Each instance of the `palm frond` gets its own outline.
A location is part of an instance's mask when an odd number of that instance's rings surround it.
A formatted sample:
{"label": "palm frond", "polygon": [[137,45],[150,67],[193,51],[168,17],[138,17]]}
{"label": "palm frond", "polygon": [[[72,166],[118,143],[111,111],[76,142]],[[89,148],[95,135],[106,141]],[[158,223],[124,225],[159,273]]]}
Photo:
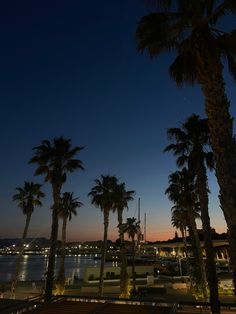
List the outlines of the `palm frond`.
{"label": "palm frond", "polygon": [[210,16],[212,14],[215,4],[215,0],[206,0],[205,3],[206,8],[206,12],[207,16]]}
{"label": "palm frond", "polygon": [[174,151],[176,148],[176,144],[171,144],[167,146],[166,146],[164,150],[163,151],[163,152],[167,152]]}
{"label": "palm frond", "polygon": [[[206,17],[204,21],[204,24],[208,25],[206,24],[214,25],[223,17],[229,13],[236,14],[236,4],[235,0],[223,0],[225,1],[221,1],[219,4],[209,11],[209,13]],[[214,1],[215,3],[217,2],[215,1]],[[214,4],[213,2],[212,6]]]}
{"label": "palm frond", "polygon": [[65,163],[64,168],[65,171],[72,172],[75,170],[80,169],[80,170],[84,170],[84,169],[83,165],[81,161],[77,159],[70,159],[66,162],[68,163]]}
{"label": "palm frond", "polygon": [[236,80],[236,30],[235,30],[228,34],[224,34],[218,37],[217,42],[220,48],[221,53],[222,55],[226,60],[228,65],[228,69],[234,80]]}
{"label": "palm frond", "polygon": [[209,152],[205,153],[205,158],[206,164],[209,170],[213,170],[215,167],[215,163],[214,156],[212,152]]}
{"label": "palm frond", "polygon": [[184,131],[180,128],[169,128],[167,131],[168,138],[170,139],[174,139],[178,141],[184,141],[186,139],[186,135]]}
{"label": "palm frond", "polygon": [[34,174],[35,176],[39,175],[43,175],[45,174],[47,175],[49,171],[49,170],[48,166],[41,165],[43,166],[40,166],[36,169]]}
{"label": "palm frond", "polygon": [[191,51],[185,51],[181,53],[176,57],[176,58],[169,68],[169,73],[171,78],[176,82],[179,87],[182,87],[184,82],[192,86],[195,84],[197,80],[196,73],[196,64],[195,57]]}
{"label": "palm frond", "polygon": [[151,13],[140,20],[136,33],[137,43],[137,51],[142,52],[147,51],[151,58],[165,51],[171,52],[172,51],[176,51],[179,46],[179,44],[184,26],[180,23],[181,19],[179,14],[175,13]]}
{"label": "palm frond", "polygon": [[171,9],[172,4],[172,0],[143,0],[144,3],[148,6],[157,11],[163,10],[165,11]]}
{"label": "palm frond", "polygon": [[73,157],[79,152],[85,148],[84,146],[78,147],[80,146],[78,146],[74,148],[69,151],[69,156],[72,157]]}
{"label": "palm frond", "polygon": [[189,156],[188,156],[184,154],[183,154],[176,159],[176,163],[178,167],[182,167],[187,164],[189,160]]}
{"label": "palm frond", "polygon": [[228,53],[227,52],[226,57],[228,65],[228,69],[234,80],[236,81],[236,55],[233,56],[232,54]]}

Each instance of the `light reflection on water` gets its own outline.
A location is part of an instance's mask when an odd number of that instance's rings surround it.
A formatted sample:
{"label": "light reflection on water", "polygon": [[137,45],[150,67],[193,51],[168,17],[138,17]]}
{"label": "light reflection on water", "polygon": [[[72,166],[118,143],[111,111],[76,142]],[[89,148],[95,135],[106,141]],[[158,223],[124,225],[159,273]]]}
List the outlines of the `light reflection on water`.
{"label": "light reflection on water", "polygon": [[[28,280],[40,280],[45,278],[46,269],[47,267],[48,257],[45,255],[30,256],[25,255],[22,259],[21,267],[19,275],[19,280],[25,281]],[[78,276],[78,278],[83,278],[85,267],[90,266],[100,266],[100,260],[95,259],[91,256],[87,255],[88,256],[73,255],[75,256],[66,256],[65,261],[65,265],[66,277]],[[12,256],[0,255],[0,281],[10,281],[15,270],[15,264],[17,256]],[[60,262],[60,255],[56,259],[56,263],[55,268],[57,273]],[[107,262],[106,265],[109,266],[118,267],[117,263]]]}

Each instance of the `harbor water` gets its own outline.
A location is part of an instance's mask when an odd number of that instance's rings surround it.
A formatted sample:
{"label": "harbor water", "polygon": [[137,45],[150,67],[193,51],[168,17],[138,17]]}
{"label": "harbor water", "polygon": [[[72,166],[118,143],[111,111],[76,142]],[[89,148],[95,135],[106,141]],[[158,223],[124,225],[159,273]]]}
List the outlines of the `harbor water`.
{"label": "harbor water", "polygon": [[[29,281],[34,280],[36,281],[45,279],[45,275],[47,267],[48,257],[44,255],[26,255],[22,257],[21,270],[20,268],[19,279],[21,281]],[[82,279],[86,267],[96,267],[100,265],[100,260],[94,259],[94,255],[73,255],[65,257],[65,265],[66,277]],[[17,255],[0,255],[0,282],[10,281],[15,270],[15,266]],[[56,256],[55,274],[57,271],[59,266],[60,256]],[[106,266],[112,266],[117,267],[117,263],[113,262],[106,262]]]}

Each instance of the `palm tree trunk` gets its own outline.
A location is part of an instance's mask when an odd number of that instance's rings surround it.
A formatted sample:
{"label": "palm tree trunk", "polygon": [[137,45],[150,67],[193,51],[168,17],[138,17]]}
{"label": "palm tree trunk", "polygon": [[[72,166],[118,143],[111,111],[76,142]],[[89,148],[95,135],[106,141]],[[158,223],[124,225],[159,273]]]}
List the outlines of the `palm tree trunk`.
{"label": "palm tree trunk", "polygon": [[212,240],[212,236],[208,206],[207,178],[205,165],[203,160],[199,160],[199,165],[197,169],[197,188],[199,196],[200,205],[201,211],[201,217],[203,229],[204,237],[204,241],[206,253],[206,261],[207,279],[210,292],[210,296],[211,312],[214,313],[220,313],[220,307],[218,289],[218,280],[216,272],[215,253]]}
{"label": "palm tree trunk", "polygon": [[208,52],[209,48],[209,43],[202,42],[201,38],[197,37],[196,40],[196,48],[199,54],[198,59],[199,66],[198,69],[198,79],[201,85],[202,90],[205,97],[205,108],[208,119],[208,123],[209,127],[212,147],[216,163],[216,175],[220,189],[219,197],[221,206],[225,217],[228,229],[228,236],[230,248],[230,254],[232,265],[234,286],[236,295],[236,217],[235,213],[236,205],[236,147],[235,138],[233,134],[233,119],[229,112],[230,103],[225,92],[225,85],[222,73],[223,69],[220,59],[220,55],[215,54],[214,60],[212,54]]}
{"label": "palm tree trunk", "polygon": [[126,250],[125,247],[124,242],[121,243],[120,258],[120,292],[120,296],[124,298],[128,298],[129,294],[128,287],[129,275],[128,277],[127,266]]}
{"label": "palm tree trunk", "polygon": [[60,294],[63,294],[65,289],[65,250],[66,236],[67,218],[65,215],[63,218],[62,231],[61,248],[61,252],[60,265],[58,273],[57,282],[59,287]]}
{"label": "palm tree trunk", "polygon": [[[118,219],[118,224],[121,225],[122,225],[123,221],[123,215],[122,217],[123,211],[124,210],[117,210],[118,217],[117,215]],[[120,241],[123,242],[124,242],[124,234],[123,232],[119,234]]]}
{"label": "palm tree trunk", "polygon": [[186,258],[188,258],[188,252],[187,243],[186,232],[183,228],[183,230],[181,230],[182,239],[183,241],[184,247]]}
{"label": "palm tree trunk", "polygon": [[[119,233],[120,241],[120,248],[121,246],[120,253],[120,296],[124,298],[127,298],[129,293],[128,290],[128,279],[127,266],[127,262],[126,251],[124,243],[124,233],[122,232]],[[118,210],[118,221],[119,225],[122,225],[123,221],[123,217],[122,216],[123,210]]]}
{"label": "palm tree trunk", "polygon": [[101,263],[100,270],[100,274],[99,291],[99,296],[101,297],[103,296],[104,282],[104,270],[106,258],[107,244],[108,227],[109,223],[109,210],[105,209],[104,210],[104,235],[102,249]]}
{"label": "palm tree trunk", "polygon": [[[201,280],[201,284],[203,296],[205,301],[207,301],[208,297],[207,288],[206,278],[206,274],[204,264],[201,247],[197,230],[196,222],[191,209],[188,212],[189,216],[190,226],[190,233],[192,233],[192,237],[194,242],[194,247],[193,251],[195,256],[194,257],[196,261],[196,268],[199,268],[199,272]],[[197,269],[196,272],[197,274]]]}
{"label": "palm tree trunk", "polygon": [[136,289],[136,280],[135,265],[135,240],[133,236],[132,239],[132,277],[133,289],[134,293]]}
{"label": "palm tree trunk", "polygon": [[59,184],[54,184],[53,187],[53,200],[54,202],[52,210],[52,220],[50,244],[50,249],[48,263],[46,282],[45,291],[45,302],[50,302],[52,297],[52,293],[53,287],[54,278],[55,258],[57,245],[58,229],[58,215],[60,203],[60,195],[61,185]]}
{"label": "palm tree trunk", "polygon": [[24,250],[25,239],[26,239],[30,222],[31,217],[32,213],[31,211],[28,215],[27,213],[25,225],[24,229],[20,246],[19,254],[16,260],[16,262],[15,273],[12,281],[11,290],[11,294],[14,295],[17,283],[18,277],[20,270],[21,265],[22,257]]}
{"label": "palm tree trunk", "polygon": [[190,269],[188,254],[187,247],[187,243],[186,234],[183,228],[180,229],[181,233],[184,246],[184,249],[186,256],[187,272],[188,275],[189,273],[189,269]]}

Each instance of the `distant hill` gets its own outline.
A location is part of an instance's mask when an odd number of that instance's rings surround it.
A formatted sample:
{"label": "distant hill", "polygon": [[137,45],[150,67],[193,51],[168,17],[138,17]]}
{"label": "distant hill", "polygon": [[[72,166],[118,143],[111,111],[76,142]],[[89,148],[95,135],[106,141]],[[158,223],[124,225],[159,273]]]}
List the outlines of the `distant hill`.
{"label": "distant hill", "polygon": [[[227,240],[227,233],[222,233],[220,234],[214,231],[216,230],[212,229],[212,240]],[[158,244],[163,243],[171,243],[182,242],[182,237],[174,237],[174,238],[166,240],[167,241],[161,241],[151,242],[149,243],[154,243]],[[200,241],[204,241],[204,236],[203,231],[202,229],[198,229],[198,232]],[[190,237],[187,237],[187,241],[189,238]]]}

